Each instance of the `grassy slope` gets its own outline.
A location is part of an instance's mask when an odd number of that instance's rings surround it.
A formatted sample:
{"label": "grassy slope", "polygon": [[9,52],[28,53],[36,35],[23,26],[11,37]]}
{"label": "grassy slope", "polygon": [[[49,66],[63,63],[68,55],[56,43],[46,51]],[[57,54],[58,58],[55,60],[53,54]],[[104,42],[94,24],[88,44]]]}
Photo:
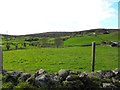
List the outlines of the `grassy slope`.
{"label": "grassy slope", "polygon": [[[41,48],[34,49],[20,50],[4,51],[3,56],[4,56],[3,59],[4,69],[11,70],[15,70],[28,72],[33,73],[41,68],[42,68],[50,72],[55,72],[62,68],[73,70],[88,71],[90,71],[91,67],[91,47],[72,47],[70,48]],[[118,55],[117,48],[104,47],[98,46],[96,50],[96,70],[113,69],[117,68],[118,59]]]}
{"label": "grassy slope", "polygon": [[[4,55],[3,59],[4,69],[11,70],[16,70],[28,72],[32,73],[41,68],[48,70],[50,72],[55,72],[62,68],[74,70],[90,71],[91,65],[91,47],[80,47],[62,48],[36,48],[28,46],[27,49],[20,50],[4,51],[3,54]],[[116,48],[104,47],[98,46],[96,50],[96,70],[107,69],[113,69],[117,67],[118,59],[118,49]],[[95,42],[99,43],[102,41],[101,38],[105,40],[119,41],[116,33],[111,33],[113,34],[108,34],[98,35],[97,38],[93,36],[75,37],[69,39],[64,42],[65,45],[69,45],[84,44],[88,44],[92,42],[93,41],[97,41]],[[15,40],[11,40],[9,41],[16,42],[20,42],[22,43],[25,37],[19,37],[21,38],[16,38]],[[2,47],[5,48],[5,46]],[[13,47],[14,49],[14,46]]]}
{"label": "grassy slope", "polygon": [[103,41],[107,41],[105,40],[112,41],[118,41],[118,33],[115,32],[110,34],[105,34],[97,35],[96,37],[94,36],[90,36],[78,37],[74,37],[69,39],[64,42],[65,47],[66,46],[71,45],[77,45],[81,44],[79,45],[85,44],[89,44],[94,41],[97,43],[101,43]]}

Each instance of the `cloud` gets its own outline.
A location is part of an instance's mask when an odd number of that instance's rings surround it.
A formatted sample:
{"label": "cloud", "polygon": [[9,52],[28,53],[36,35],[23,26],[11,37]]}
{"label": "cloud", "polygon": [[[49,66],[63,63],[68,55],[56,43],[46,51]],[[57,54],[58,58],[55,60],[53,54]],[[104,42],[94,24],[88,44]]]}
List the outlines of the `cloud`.
{"label": "cloud", "polygon": [[6,33],[7,30],[9,34],[22,34],[35,33],[51,31],[79,31],[85,29],[98,28],[102,27],[101,22],[102,22],[116,16],[116,11],[112,6],[111,8],[112,4],[116,1],[117,2],[118,0],[75,0],[1,0],[0,3],[0,13],[1,11],[0,18],[0,33]]}

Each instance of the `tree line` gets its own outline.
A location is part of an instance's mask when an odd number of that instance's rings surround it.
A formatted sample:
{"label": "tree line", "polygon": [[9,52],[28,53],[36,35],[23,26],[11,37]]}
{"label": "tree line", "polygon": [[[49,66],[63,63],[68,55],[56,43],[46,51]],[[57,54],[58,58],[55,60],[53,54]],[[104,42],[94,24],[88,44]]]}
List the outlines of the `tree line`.
{"label": "tree line", "polygon": [[29,40],[22,42],[24,43],[18,43],[20,42],[16,43],[12,42],[14,43],[11,42],[7,42],[5,43],[6,49],[7,50],[13,49],[11,46],[12,44],[14,46],[14,50],[15,49],[18,50],[16,49],[21,49],[25,48],[29,46],[42,47],[55,47],[59,48],[63,46],[63,41],[65,40],[59,37],[54,38],[53,42],[51,43],[49,43],[49,39],[46,37],[45,37],[43,38],[39,41],[36,41],[32,40],[34,41],[30,40],[29,42]]}

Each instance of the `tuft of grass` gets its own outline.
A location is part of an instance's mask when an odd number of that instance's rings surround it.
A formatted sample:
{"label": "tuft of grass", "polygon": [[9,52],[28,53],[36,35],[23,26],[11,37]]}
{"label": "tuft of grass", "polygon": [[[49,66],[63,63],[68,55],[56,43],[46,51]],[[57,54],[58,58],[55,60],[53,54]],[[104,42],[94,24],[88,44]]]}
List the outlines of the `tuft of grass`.
{"label": "tuft of grass", "polygon": [[37,88],[31,85],[26,82],[22,82],[20,83],[16,86],[15,86],[13,90],[19,90],[17,89],[24,90],[32,90],[37,89]]}
{"label": "tuft of grass", "polygon": [[7,89],[11,90],[15,87],[14,86],[11,82],[6,82],[8,83],[2,83],[2,89],[0,90],[9,90]]}

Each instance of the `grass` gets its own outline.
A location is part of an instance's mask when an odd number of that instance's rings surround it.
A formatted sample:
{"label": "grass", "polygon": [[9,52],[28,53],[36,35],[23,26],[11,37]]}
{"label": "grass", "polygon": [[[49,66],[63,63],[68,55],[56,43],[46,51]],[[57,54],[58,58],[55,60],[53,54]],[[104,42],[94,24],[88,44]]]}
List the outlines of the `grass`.
{"label": "grass", "polygon": [[[81,36],[77,36],[70,38],[70,36],[62,37],[60,38],[64,38],[68,37],[69,39],[65,41],[64,42],[64,48],[51,48],[53,47],[47,48],[40,48],[27,45],[27,47],[22,49],[19,47],[22,47],[21,44],[18,45],[19,49],[17,50],[15,50],[15,46],[13,45],[11,45],[11,50],[7,51],[6,52],[6,47],[5,43],[7,42],[4,36],[2,42],[3,43],[2,47],[4,51],[3,52],[3,63],[4,69],[11,71],[21,71],[26,72],[33,73],[38,70],[42,68],[46,70],[50,73],[56,72],[62,68],[77,71],[86,71],[90,72],[91,70],[91,46],[87,47],[75,47],[75,45],[89,44],[94,41],[98,44],[102,42],[107,40],[110,41],[119,41],[118,38],[118,33],[116,32],[113,33],[109,34],[100,34],[95,37],[95,36],[86,35],[82,37]],[[101,70],[114,69],[118,67],[118,48],[114,48],[107,46],[97,46],[96,49],[96,53],[95,70]],[[21,43],[25,42],[25,38],[30,38],[32,37],[22,36],[20,37],[13,38],[15,37],[9,38],[8,41],[14,43]],[[53,43],[54,42],[54,38],[48,38],[48,42],[51,43]],[[38,42],[42,39],[40,36],[38,41],[26,42],[29,43]],[[66,47],[70,45],[74,46],[72,47]]]}
{"label": "grass", "polygon": [[98,38],[91,36],[86,36],[84,37],[74,37],[69,39],[64,42],[64,44],[65,46],[70,45],[78,45],[81,44],[79,45],[85,44],[89,44],[93,41],[96,41],[96,43],[100,43],[101,42]]}
{"label": "grass", "polygon": [[[60,69],[62,68],[77,71],[86,71],[90,72],[91,70],[91,47],[70,47],[68,48],[36,48],[21,50],[4,51],[3,54],[3,61],[4,69],[11,71],[21,71],[26,72],[33,73],[38,70],[42,68],[46,70],[50,73],[56,72]],[[118,48],[114,48],[101,46],[97,46],[96,51],[96,61],[95,70],[116,69],[115,68],[119,67],[118,66]]]}
{"label": "grass", "polygon": [[98,44],[101,43],[103,41],[119,41],[118,38],[118,33],[116,32],[109,34],[100,34],[96,36],[92,36],[86,35],[82,37],[78,36],[80,37],[73,37],[65,41],[64,44],[66,46],[73,45],[77,45],[88,44],[92,44],[90,43],[94,41]]}

